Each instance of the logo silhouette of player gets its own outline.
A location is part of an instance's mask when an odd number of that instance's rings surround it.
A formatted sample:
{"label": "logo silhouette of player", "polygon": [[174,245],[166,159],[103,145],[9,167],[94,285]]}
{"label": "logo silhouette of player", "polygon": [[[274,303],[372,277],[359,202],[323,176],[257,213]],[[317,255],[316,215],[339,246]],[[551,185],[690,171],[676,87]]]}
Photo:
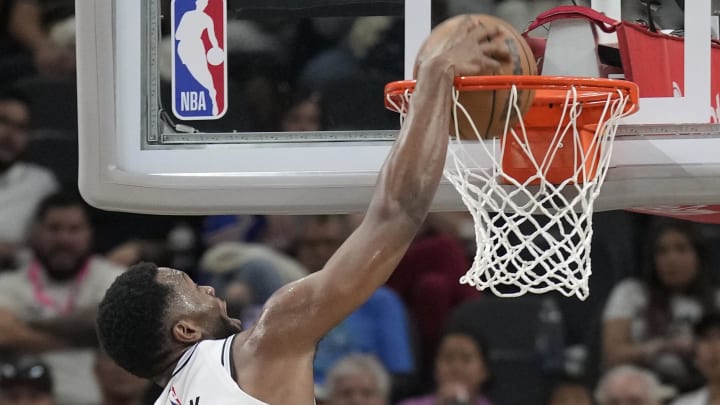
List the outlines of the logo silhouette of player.
{"label": "logo silhouette of player", "polygon": [[[175,39],[179,42],[177,46],[177,53],[181,61],[200,85],[208,90],[212,103],[213,115],[218,115],[218,108],[216,98],[217,93],[208,64],[219,65],[224,61],[224,55],[219,46],[212,18],[204,11],[208,4],[208,0],[197,0],[195,10],[185,13],[178,24],[175,34]],[[207,53],[202,39],[202,34],[207,31],[212,48]]]}

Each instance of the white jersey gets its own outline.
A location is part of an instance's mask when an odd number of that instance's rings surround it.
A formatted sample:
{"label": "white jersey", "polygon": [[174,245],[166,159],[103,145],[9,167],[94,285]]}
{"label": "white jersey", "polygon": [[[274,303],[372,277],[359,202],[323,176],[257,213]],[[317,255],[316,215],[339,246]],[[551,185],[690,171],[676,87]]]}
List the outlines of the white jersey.
{"label": "white jersey", "polygon": [[235,335],[222,340],[207,340],[197,343],[186,351],[178,362],[170,380],[160,396],[155,402],[155,405],[213,405],[217,404],[230,405],[268,405],[243,392],[233,377],[234,373],[231,351],[232,343]]}

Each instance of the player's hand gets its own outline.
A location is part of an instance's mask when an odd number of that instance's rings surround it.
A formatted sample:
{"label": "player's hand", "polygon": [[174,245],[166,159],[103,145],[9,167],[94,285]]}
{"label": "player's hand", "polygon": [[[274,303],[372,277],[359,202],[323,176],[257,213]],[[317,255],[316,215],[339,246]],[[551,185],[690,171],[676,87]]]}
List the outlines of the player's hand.
{"label": "player's hand", "polygon": [[502,64],[510,61],[510,52],[503,38],[504,31],[501,26],[486,27],[477,22],[474,18],[467,16],[455,28],[454,32],[447,36],[445,40],[427,47],[418,58],[418,69],[422,69],[424,65],[432,64],[439,65],[443,68],[447,69],[455,76],[491,75],[500,71]]}

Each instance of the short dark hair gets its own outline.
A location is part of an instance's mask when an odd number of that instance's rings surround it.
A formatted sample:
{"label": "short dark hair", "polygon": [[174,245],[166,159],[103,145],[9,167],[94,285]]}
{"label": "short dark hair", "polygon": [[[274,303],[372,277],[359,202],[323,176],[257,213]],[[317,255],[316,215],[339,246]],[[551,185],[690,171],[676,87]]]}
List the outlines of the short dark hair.
{"label": "short dark hair", "polygon": [[61,191],[49,195],[40,201],[36,209],[34,218],[36,222],[42,221],[50,210],[57,208],[79,207],[83,210],[89,223],[90,221],[90,214],[88,206],[80,196],[79,193],[75,193],[67,191]]}
{"label": "short dark hair", "polygon": [[149,379],[155,376],[165,367],[164,358],[168,355],[166,347],[167,340],[165,320],[169,308],[172,292],[170,288],[157,280],[158,268],[155,264],[143,262],[132,266],[115,280],[106,293],[99,307],[97,322],[98,338],[103,349],[118,365],[136,376]]}

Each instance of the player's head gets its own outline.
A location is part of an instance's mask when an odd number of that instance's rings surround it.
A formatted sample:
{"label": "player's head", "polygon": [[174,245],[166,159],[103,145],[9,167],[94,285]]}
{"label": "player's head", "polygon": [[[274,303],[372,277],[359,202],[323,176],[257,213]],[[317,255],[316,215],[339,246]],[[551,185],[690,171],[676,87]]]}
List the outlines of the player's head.
{"label": "player's head", "polygon": [[208,5],[208,0],[196,0],[196,9],[199,10],[204,10]]}
{"label": "player's head", "polygon": [[197,286],[184,272],[167,268],[160,268],[150,263],[140,263],[129,268],[127,272],[119,276],[107,291],[99,309],[97,325],[100,342],[104,349],[120,366],[139,377],[152,378],[164,372],[176,358],[172,356],[183,349],[202,340],[224,338],[240,331],[240,322],[228,317],[224,302],[215,296],[212,287]]}

